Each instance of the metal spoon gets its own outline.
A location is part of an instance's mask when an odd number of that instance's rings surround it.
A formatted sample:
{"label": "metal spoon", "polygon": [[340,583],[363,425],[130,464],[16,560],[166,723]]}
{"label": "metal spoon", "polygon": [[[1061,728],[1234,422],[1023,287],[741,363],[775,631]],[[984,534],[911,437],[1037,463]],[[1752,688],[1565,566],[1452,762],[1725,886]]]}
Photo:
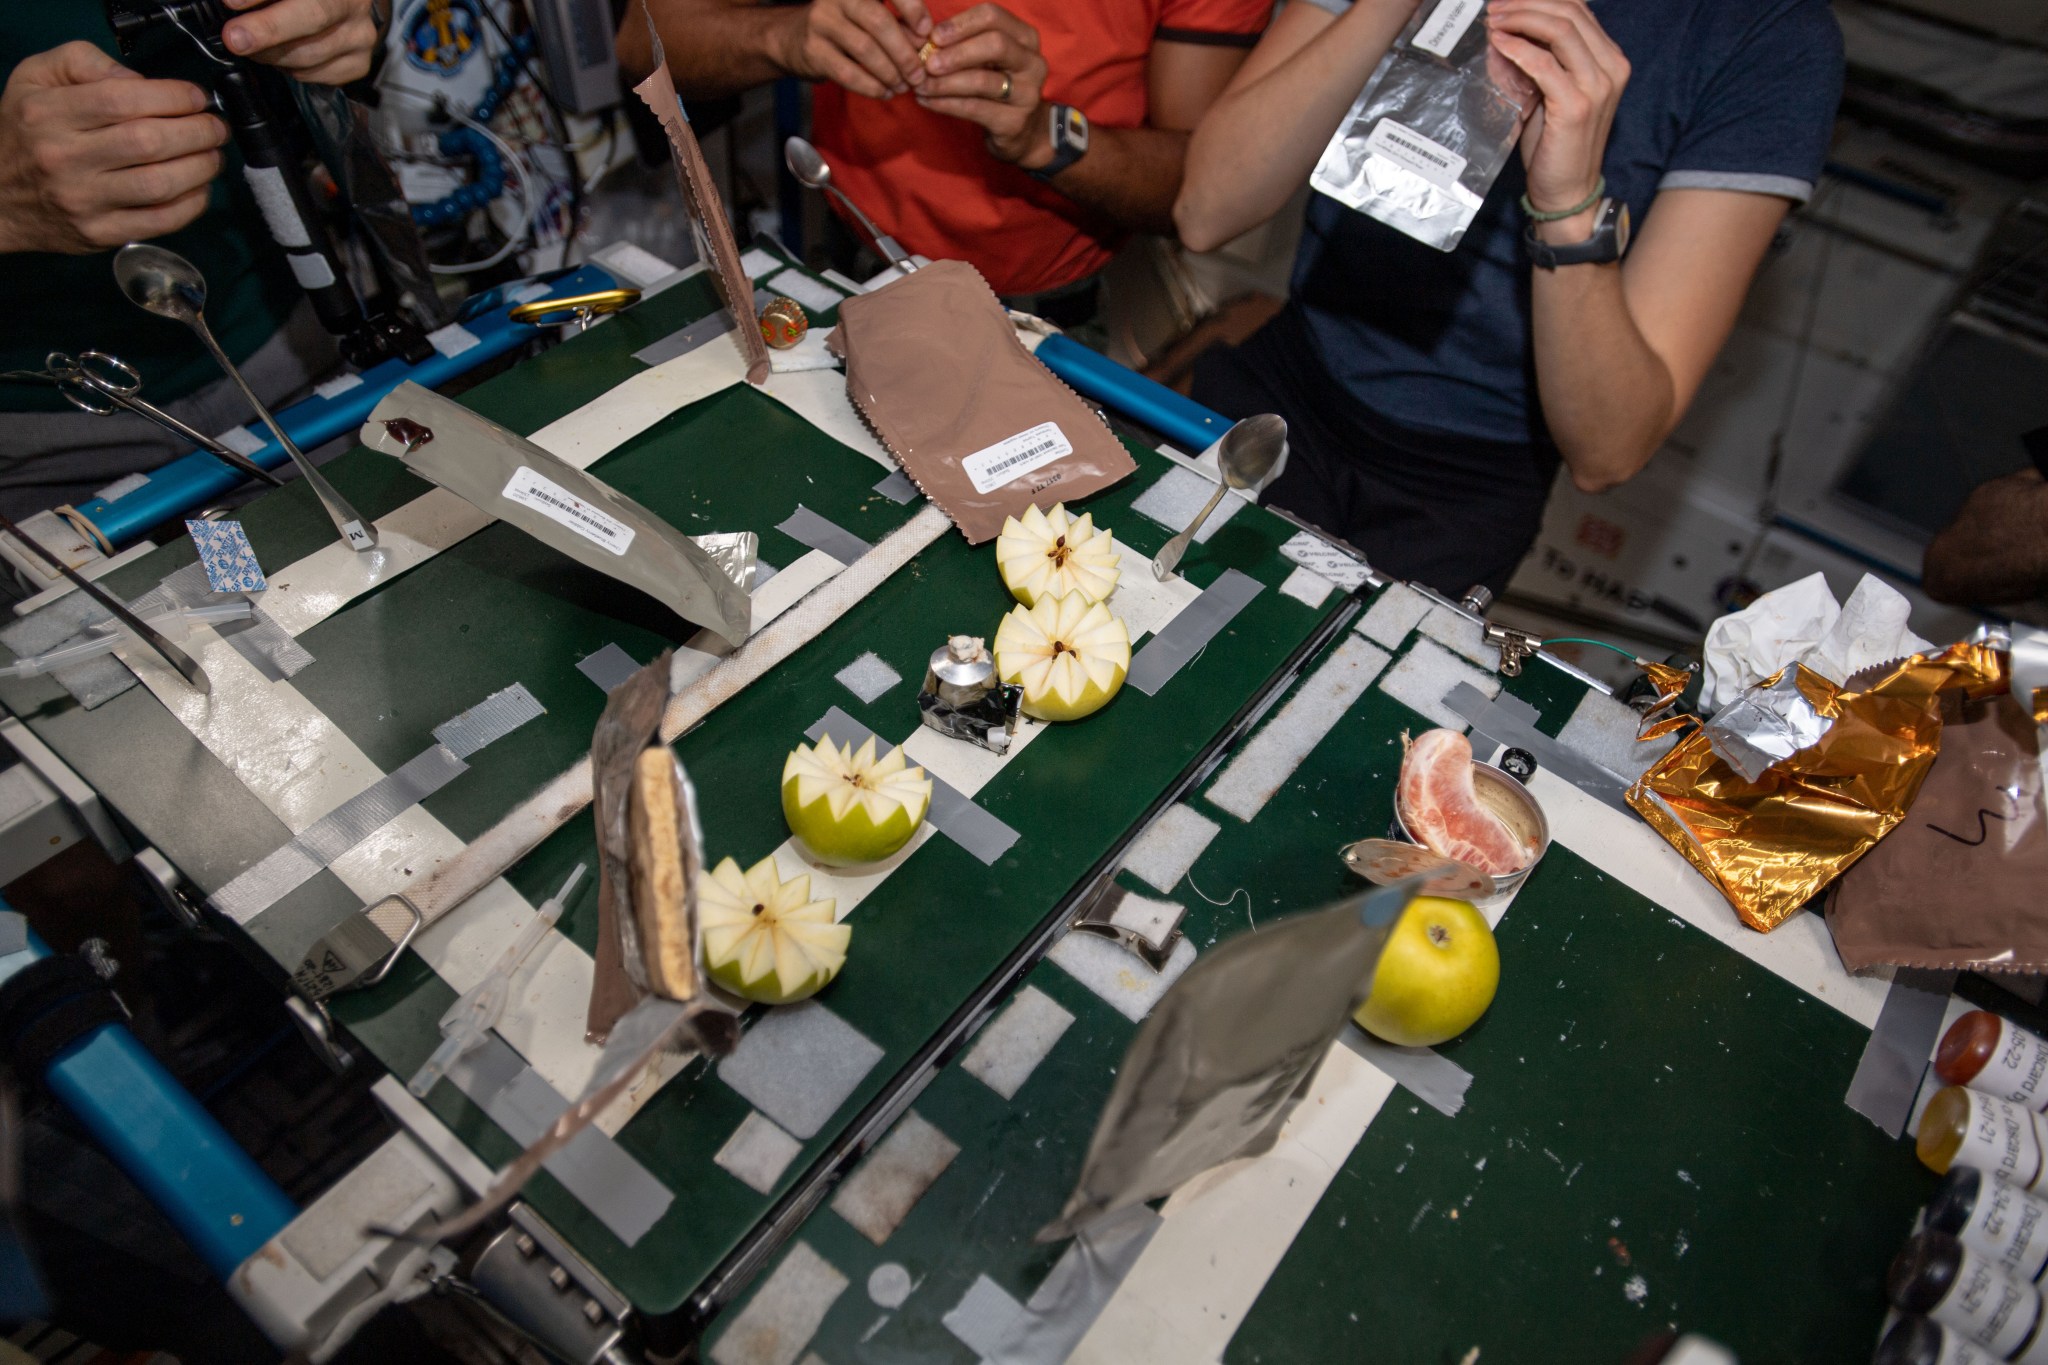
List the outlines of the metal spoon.
{"label": "metal spoon", "polygon": [[304,455],[245,381],[241,374],[216,341],[202,315],[208,289],[202,273],[185,258],[158,246],[131,243],[116,253],[113,266],[118,285],[132,302],[152,313],[184,323],[194,331],[284,449],[326,509],[345,542],[358,552],[373,549],[378,544],[374,527],[351,506]]}
{"label": "metal spoon", "polygon": [[816,148],[801,136],[792,136],[785,142],[785,163],[793,176],[805,186],[831,194],[863,228],[879,253],[905,275],[918,268],[898,242],[884,232],[832,182],[830,168]]}
{"label": "metal spoon", "polygon": [[1153,559],[1154,577],[1161,582],[1171,578],[1193,538],[1229,489],[1245,489],[1254,486],[1269,472],[1285,447],[1288,430],[1284,419],[1274,414],[1261,414],[1241,420],[1228,429],[1218,444],[1218,464],[1222,477],[1215,492],[1186,529],[1170,540]]}

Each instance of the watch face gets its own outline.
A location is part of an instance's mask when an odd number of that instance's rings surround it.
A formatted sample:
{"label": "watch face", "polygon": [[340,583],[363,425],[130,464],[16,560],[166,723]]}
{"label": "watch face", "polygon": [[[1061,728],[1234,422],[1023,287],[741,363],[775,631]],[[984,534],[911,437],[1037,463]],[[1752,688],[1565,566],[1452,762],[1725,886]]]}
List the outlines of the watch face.
{"label": "watch face", "polygon": [[1617,201],[1617,213],[1614,226],[1616,260],[1625,254],[1631,239],[1631,215],[1627,204]]}
{"label": "watch face", "polygon": [[1089,139],[1089,125],[1085,115],[1079,109],[1063,105],[1056,120],[1057,141],[1080,152],[1087,151]]}

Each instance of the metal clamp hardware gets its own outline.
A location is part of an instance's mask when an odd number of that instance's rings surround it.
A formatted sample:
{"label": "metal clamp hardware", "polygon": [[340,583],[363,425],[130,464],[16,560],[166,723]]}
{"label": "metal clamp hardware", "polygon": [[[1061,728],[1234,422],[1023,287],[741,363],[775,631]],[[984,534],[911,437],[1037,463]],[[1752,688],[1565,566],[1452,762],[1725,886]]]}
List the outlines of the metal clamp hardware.
{"label": "metal clamp hardware", "polygon": [[1482,637],[1483,643],[1496,647],[1500,653],[1499,673],[1511,678],[1520,676],[1524,661],[1538,652],[1542,643],[1539,636],[1489,622],[1484,625]]}
{"label": "metal clamp hardware", "polygon": [[1120,913],[1129,894],[1125,887],[1108,878],[1098,890],[1083,903],[1071,924],[1074,930],[1093,933],[1119,941],[1155,971],[1163,970],[1181,940],[1180,919],[1184,917],[1185,909],[1169,923],[1147,935]]}
{"label": "metal clamp hardware", "polygon": [[551,1243],[516,1224],[497,1233],[477,1257],[468,1278],[475,1290],[513,1325],[561,1359],[584,1365],[631,1359],[620,1347],[625,1329],[615,1291],[594,1295],[578,1272],[584,1269],[559,1241]]}
{"label": "metal clamp hardware", "polygon": [[412,917],[412,922],[388,954],[379,961],[377,965],[342,988],[348,990],[368,989],[381,984],[425,924],[426,917],[422,909],[403,893],[392,893],[365,912],[366,918],[394,900],[403,905]]}
{"label": "metal clamp hardware", "polygon": [[325,1004],[317,1001],[310,1002],[296,995],[287,995],[284,1004],[302,1036],[331,1072],[337,1075],[345,1073],[354,1063],[354,1055],[339,1040],[337,1028]]}
{"label": "metal clamp hardware", "polygon": [[515,305],[507,315],[512,322],[530,325],[575,324],[580,331],[586,328],[595,317],[620,311],[638,302],[643,292],[637,288],[623,287],[576,295],[535,300]]}

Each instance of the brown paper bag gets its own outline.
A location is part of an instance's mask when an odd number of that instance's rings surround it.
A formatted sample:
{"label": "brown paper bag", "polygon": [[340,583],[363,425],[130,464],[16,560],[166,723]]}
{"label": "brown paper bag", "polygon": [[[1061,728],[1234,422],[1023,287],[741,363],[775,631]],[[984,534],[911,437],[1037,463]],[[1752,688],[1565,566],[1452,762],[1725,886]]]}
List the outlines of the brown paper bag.
{"label": "brown paper bag", "polygon": [[1943,728],[1940,752],[1904,820],[1840,879],[1828,897],[1826,917],[1844,964],[1853,970],[1879,965],[2023,972],[2048,971],[2048,818],[2044,818],[2036,722],[2008,694],[1966,705]]}
{"label": "brown paper bag", "polygon": [[1007,516],[1096,493],[1136,471],[1135,462],[1099,416],[1032,356],[1017,337],[1003,306],[976,270],[965,262],[941,260],[873,292],[845,300],[827,347],[845,360],[849,399],[913,481],[958,525],[971,545],[996,538]]}

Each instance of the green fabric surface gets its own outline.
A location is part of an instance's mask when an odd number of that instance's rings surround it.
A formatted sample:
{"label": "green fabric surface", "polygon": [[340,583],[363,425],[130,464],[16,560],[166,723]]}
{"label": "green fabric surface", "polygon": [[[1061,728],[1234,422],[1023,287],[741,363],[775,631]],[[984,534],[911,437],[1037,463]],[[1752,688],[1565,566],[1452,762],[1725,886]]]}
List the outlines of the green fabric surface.
{"label": "green fabric surface", "polygon": [[[123,297],[112,278],[112,250],[79,255],[36,252],[0,254],[0,294],[19,323],[0,336],[0,370],[41,369],[48,351],[105,350],[138,368],[149,398],[160,403],[180,398],[222,377],[192,332],[177,322],[145,313]],[[205,213],[189,227],[152,240],[190,259],[208,280],[207,319],[222,347],[238,363],[252,353],[280,327],[301,295],[280,248],[273,245],[242,175],[240,157],[229,143]],[[23,59],[77,40],[88,41],[147,77],[207,83],[209,64],[187,38],[158,32],[145,39],[134,57],[120,58],[101,0],[14,0],[0,8],[0,73],[11,73]],[[0,411],[72,411],[54,386],[36,382],[0,382]]]}
{"label": "green fabric surface", "polygon": [[[925,844],[856,913],[849,966],[821,999],[888,1052],[785,1178],[785,1188],[1102,856],[1327,615],[1276,591],[1292,567],[1275,553],[1293,529],[1265,513],[1245,513],[1189,555],[1182,569],[1198,587],[1234,566],[1267,587],[1157,698],[1127,689],[1101,714],[1043,735],[976,798],[1023,837],[993,869],[940,836]],[[291,682],[387,772],[421,752],[436,725],[514,680],[529,687],[549,713],[480,752],[426,807],[460,837],[473,838],[585,750],[604,697],[574,666],[611,642],[643,660],[694,631],[654,602],[498,523],[347,606],[299,637],[316,659]],[[1009,605],[989,544],[972,548],[950,533],[793,657],[715,713],[677,746],[699,787],[707,856],[757,860],[786,837],[778,796],[781,764],[806,727],[836,704],[893,741],[912,733],[924,661],[949,633],[991,634]],[[597,463],[592,472],[689,531],[756,530],[766,560],[785,567],[805,550],[773,528],[801,503],[872,543],[914,514],[873,490],[886,471],[742,385],[676,413]],[[671,1084],[623,1131],[620,1142],[677,1192],[676,1204],[634,1249],[625,1249],[544,1174],[530,1192],[538,1209],[644,1310],[671,1311],[746,1234],[771,1204],[709,1163],[748,1107],[699,1065]],[[531,432],[638,371],[631,354],[710,308],[707,283],[695,278],[463,395],[466,404],[515,430]],[[35,680],[0,690],[181,867],[220,837],[124,775],[134,755],[192,752],[196,745],[146,692],[123,696],[119,742]],[[451,991],[411,956],[380,989],[336,998],[334,1014],[385,1064],[404,1076],[430,1052]],[[260,498],[241,514],[260,559],[273,574],[333,538],[319,506],[297,485]],[[379,515],[426,490],[395,461],[358,448],[328,466],[336,485],[368,515]],[[510,880],[536,904],[594,850],[585,813],[513,870]],[[1149,554],[1171,533],[1129,512],[1130,501],[1169,467],[1162,456],[1139,450],[1140,474],[1086,504],[1128,544]],[[511,1156],[510,1141],[447,1085],[428,1101],[491,1162]],[[868,650],[886,659],[906,680],[869,705],[858,701],[832,675]],[[192,558],[183,539],[110,576],[115,589],[133,596]],[[338,910],[356,902],[330,873],[317,875],[276,907]],[[595,945],[595,896],[585,891],[560,926],[587,950]],[[261,852],[230,858],[200,885],[210,893]]]}
{"label": "green fabric surface", "polygon": [[[1842,1101],[1869,1032],[1558,847],[1537,868],[1499,925],[1503,985],[1491,1011],[1465,1036],[1438,1050],[1475,1076],[1462,1113],[1448,1119],[1397,1087],[1337,1175],[1227,1348],[1230,1365],[1306,1365],[1365,1360],[1455,1365],[1465,1360],[1619,1365],[1645,1339],[1676,1326],[1727,1342],[1745,1363],[1866,1361],[1884,1311],[1879,1278],[1935,1177]],[[971,1362],[976,1358],[940,1321],[984,1273],[1020,1302],[1029,1298],[1064,1249],[1031,1241],[1064,1203],[1135,1027],[1050,961],[1027,978],[1076,1019],[1010,1103],[953,1066],[916,1099],[915,1110],[963,1148],[884,1246],[875,1247],[829,1207],[813,1213],[795,1234],[851,1280],[808,1347],[827,1361]],[[1201,949],[1359,889],[1335,853],[1347,841],[1387,830],[1402,732],[1428,723],[1375,688],[1353,706],[1250,825],[1194,799],[1221,830],[1170,897],[1188,907],[1183,932]],[[1554,733],[1584,688],[1566,673],[1538,662],[1507,690],[1544,711],[1538,728]],[[863,1292],[869,1273],[884,1262],[905,1266],[917,1287],[900,1311],[884,1314]],[[707,1334],[715,1343],[745,1298]],[[1123,872],[1130,890],[1158,895]]]}

